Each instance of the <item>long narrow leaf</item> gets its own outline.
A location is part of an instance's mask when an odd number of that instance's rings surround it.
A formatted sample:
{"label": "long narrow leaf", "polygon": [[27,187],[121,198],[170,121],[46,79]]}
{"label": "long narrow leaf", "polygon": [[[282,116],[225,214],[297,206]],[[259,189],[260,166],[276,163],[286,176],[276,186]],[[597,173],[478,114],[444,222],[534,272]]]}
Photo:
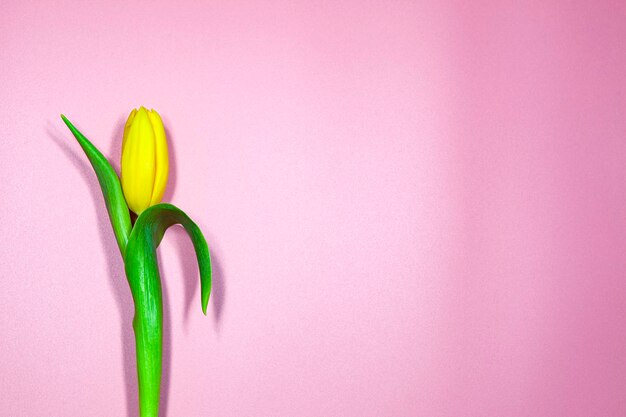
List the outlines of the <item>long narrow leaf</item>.
{"label": "long narrow leaf", "polygon": [[131,230],[131,224],[129,210],[121,188],[119,178],[113,168],[105,157],[63,114],[61,116],[63,120],[75,137],[89,160],[97,176],[105,201],[107,209],[120,251],[124,254],[126,246]]}

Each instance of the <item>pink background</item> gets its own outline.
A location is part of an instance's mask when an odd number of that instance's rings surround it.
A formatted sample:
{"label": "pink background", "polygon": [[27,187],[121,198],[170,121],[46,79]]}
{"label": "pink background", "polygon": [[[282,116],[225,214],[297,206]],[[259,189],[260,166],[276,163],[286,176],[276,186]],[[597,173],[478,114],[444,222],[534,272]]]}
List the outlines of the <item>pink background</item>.
{"label": "pink background", "polygon": [[130,109],[142,104],[160,111],[169,133],[173,171],[166,198],[188,212],[203,228],[215,259],[215,280],[208,318],[201,315],[193,248],[180,228],[169,231],[159,251],[167,300],[163,416],[626,416],[626,5],[623,1],[225,2],[45,2],[4,0],[0,27],[0,416],[136,416],[132,302],[95,176],[58,114],[64,112],[118,166],[122,125]]}

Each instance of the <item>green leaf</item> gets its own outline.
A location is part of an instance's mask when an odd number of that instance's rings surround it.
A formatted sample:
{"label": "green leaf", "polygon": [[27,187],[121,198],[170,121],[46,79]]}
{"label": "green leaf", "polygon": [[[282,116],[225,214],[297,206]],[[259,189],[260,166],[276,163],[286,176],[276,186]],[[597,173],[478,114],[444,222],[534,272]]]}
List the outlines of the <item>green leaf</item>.
{"label": "green leaf", "polygon": [[140,252],[154,252],[160,243],[166,230],[171,226],[177,224],[182,225],[191,239],[195,250],[199,268],[201,284],[201,298],[202,310],[205,316],[211,289],[211,265],[209,249],[205,239],[200,229],[182,210],[171,204],[161,203],[150,207],[142,212],[138,218],[132,231],[124,257],[126,264]]}
{"label": "green leaf", "polygon": [[141,213],[137,220],[129,238],[124,255],[126,273],[135,305],[135,314],[133,325],[135,333],[139,390],[140,417],[158,417],[162,356],[163,313],[161,284],[156,252],[166,230],[174,224],[180,224],[184,227],[191,239],[195,249],[200,272],[202,310],[205,315],[211,289],[211,266],[209,249],[200,229],[184,212],[170,204],[159,204],[150,207]]}
{"label": "green leaf", "polygon": [[131,224],[129,210],[121,188],[120,181],[115,171],[106,158],[64,115],[60,116],[73,134],[85,153],[91,164],[97,176],[105,201],[106,206],[109,216],[116,238],[121,253],[124,254],[127,242],[131,232]]}

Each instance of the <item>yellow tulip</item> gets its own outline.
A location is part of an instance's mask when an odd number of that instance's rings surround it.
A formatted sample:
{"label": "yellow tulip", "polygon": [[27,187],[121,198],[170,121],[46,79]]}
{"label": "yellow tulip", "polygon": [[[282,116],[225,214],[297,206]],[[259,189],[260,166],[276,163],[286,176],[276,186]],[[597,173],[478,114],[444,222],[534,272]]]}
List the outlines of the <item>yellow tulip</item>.
{"label": "yellow tulip", "polygon": [[155,110],[148,110],[142,106],[139,110],[133,109],[129,116],[125,126],[122,146],[121,169],[121,183],[125,198],[130,209],[138,215],[147,208],[160,202],[163,196],[167,182],[169,169],[168,150],[165,132],[161,118]]}

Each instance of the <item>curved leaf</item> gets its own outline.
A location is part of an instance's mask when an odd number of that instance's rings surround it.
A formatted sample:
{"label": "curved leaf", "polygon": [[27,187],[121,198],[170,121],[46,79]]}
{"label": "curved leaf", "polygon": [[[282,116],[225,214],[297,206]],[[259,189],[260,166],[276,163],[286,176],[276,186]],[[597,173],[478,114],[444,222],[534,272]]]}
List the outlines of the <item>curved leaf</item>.
{"label": "curved leaf", "polygon": [[208,246],[198,226],[181,210],[170,204],[157,204],[143,211],[137,220],[129,238],[124,255],[126,272],[135,305],[135,314],[133,325],[135,333],[139,390],[140,417],[157,417],[159,404],[162,357],[163,312],[161,283],[157,260],[156,250],[167,228],[175,224],[182,224],[193,242],[200,270],[202,311],[205,315],[211,289],[211,266]]}
{"label": "curved leaf", "polygon": [[116,238],[121,253],[124,254],[127,242],[131,232],[131,224],[129,210],[121,188],[119,178],[113,168],[105,157],[64,115],[60,116],[73,134],[88,158],[97,176],[104,198],[109,216]]}

